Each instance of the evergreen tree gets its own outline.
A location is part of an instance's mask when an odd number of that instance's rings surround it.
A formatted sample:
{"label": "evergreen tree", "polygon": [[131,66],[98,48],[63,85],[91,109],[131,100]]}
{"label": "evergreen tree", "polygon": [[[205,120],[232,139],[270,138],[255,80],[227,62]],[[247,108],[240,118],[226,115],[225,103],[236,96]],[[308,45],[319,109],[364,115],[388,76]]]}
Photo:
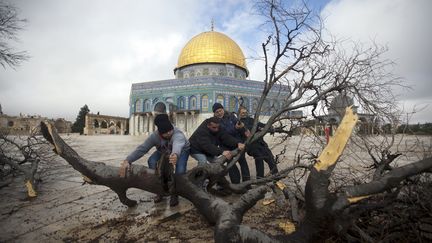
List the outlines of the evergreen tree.
{"label": "evergreen tree", "polygon": [[80,110],[75,122],[74,123],[72,126],[72,132],[78,132],[81,134],[83,134],[83,130],[85,126],[85,118],[86,114],[90,111],[87,105],[85,104]]}

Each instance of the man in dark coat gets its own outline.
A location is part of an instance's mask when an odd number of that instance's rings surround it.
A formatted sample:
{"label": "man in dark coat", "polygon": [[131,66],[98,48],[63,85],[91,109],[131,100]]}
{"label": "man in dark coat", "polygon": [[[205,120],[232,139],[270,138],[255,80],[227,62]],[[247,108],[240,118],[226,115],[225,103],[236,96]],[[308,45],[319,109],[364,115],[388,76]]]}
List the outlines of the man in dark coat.
{"label": "man in dark coat", "polygon": [[[261,178],[264,177],[264,161],[269,165],[270,173],[274,174],[278,172],[278,169],[274,159],[274,156],[269,148],[267,143],[264,140],[262,136],[260,139],[249,145],[248,144],[247,151],[248,155],[254,157],[255,161],[257,178]],[[242,122],[247,129],[252,130],[254,119],[248,116],[248,110],[244,107],[240,107],[239,112],[240,121]],[[258,122],[257,127],[257,131],[260,131],[265,125],[264,123]]]}
{"label": "man in dark coat", "polygon": [[[232,113],[225,111],[223,106],[219,103],[215,103],[212,108],[215,116],[221,119],[221,128],[225,131],[232,136],[237,139],[238,142],[242,143],[244,139],[245,134],[249,132],[239,121]],[[238,163],[240,164],[241,176],[243,181],[246,181],[250,179],[250,173],[248,165],[244,154],[239,158]],[[230,178],[232,183],[240,183],[240,173],[236,165],[230,168],[229,173]]]}
{"label": "man in dark coat", "polygon": [[199,165],[204,163],[211,162],[217,157],[223,154],[227,159],[231,159],[232,155],[230,151],[231,148],[238,148],[243,151],[245,145],[236,139],[223,130],[220,129],[220,118],[212,117],[205,120],[195,131],[189,139],[190,144],[191,148],[190,152],[191,156],[197,160]]}

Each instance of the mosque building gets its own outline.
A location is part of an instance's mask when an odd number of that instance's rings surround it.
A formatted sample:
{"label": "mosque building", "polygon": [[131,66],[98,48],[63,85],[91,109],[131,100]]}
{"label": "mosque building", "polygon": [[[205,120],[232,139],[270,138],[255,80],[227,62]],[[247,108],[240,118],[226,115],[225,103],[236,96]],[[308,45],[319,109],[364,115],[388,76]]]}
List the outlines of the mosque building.
{"label": "mosque building", "polygon": [[[153,123],[155,115],[162,112],[167,112],[175,125],[190,135],[203,120],[213,115],[212,105],[217,102],[222,104],[227,111],[237,112],[239,105],[246,106],[250,114],[254,114],[264,86],[264,82],[247,79],[249,72],[247,68],[244,54],[238,44],[225,34],[213,30],[198,34],[185,45],[179,56],[177,65],[174,69],[175,78],[161,81],[146,81],[132,84],[129,102],[130,106],[129,131],[130,135],[137,135],[148,134],[156,129]],[[278,109],[282,103],[283,98],[288,96],[288,89],[284,87],[278,87],[270,92],[263,106],[261,115],[268,116],[273,111]]]}

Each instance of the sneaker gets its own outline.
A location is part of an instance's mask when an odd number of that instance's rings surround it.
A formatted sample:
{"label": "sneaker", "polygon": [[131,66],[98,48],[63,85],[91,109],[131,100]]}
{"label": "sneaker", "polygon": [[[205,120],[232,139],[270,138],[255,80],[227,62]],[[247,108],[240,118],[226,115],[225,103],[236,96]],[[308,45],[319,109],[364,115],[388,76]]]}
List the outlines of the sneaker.
{"label": "sneaker", "polygon": [[170,198],[170,207],[173,207],[178,205],[179,203],[178,196],[176,195],[172,195]]}
{"label": "sneaker", "polygon": [[163,198],[163,196],[161,195],[156,195],[153,199],[154,203],[158,203],[162,202]]}

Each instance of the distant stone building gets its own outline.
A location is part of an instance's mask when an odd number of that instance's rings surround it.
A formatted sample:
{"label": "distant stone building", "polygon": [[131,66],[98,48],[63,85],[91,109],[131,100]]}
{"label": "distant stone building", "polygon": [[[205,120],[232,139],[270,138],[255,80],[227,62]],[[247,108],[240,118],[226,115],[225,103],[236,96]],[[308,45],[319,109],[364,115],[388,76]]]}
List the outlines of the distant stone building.
{"label": "distant stone building", "polygon": [[[130,116],[129,124],[130,134],[135,135],[148,134],[156,129],[153,122],[155,114],[166,111],[175,125],[190,135],[203,120],[213,115],[212,105],[217,102],[222,104],[227,111],[237,112],[240,105],[246,106],[250,114],[254,114],[265,83],[258,81],[247,80],[249,72],[246,66],[244,54],[239,46],[229,37],[213,30],[199,34],[191,39],[184,47],[179,56],[177,64],[174,70],[175,79],[135,83],[131,87],[129,112]],[[267,116],[278,110],[289,93],[288,86],[276,86],[268,95],[263,107],[261,115]]]}
{"label": "distant stone building", "polygon": [[112,134],[124,135],[128,133],[129,126],[128,122],[129,120],[128,118],[112,116],[87,113],[85,119],[84,135]]}
{"label": "distant stone building", "polygon": [[56,119],[49,119],[45,117],[41,117],[40,115],[35,115],[31,116],[29,115],[11,116],[3,114],[0,114],[0,132],[4,134],[13,135],[23,135],[38,134],[40,133],[39,128],[41,121],[52,121],[54,125],[59,133],[71,133],[71,127],[72,123],[62,118]]}
{"label": "distant stone building", "polygon": [[63,118],[59,118],[51,121],[54,121],[54,125],[59,133],[71,133],[72,131],[71,126],[72,128],[72,122],[70,121],[68,121]]}
{"label": "distant stone building", "polygon": [[341,121],[345,113],[347,107],[352,106],[353,111],[359,116],[359,121],[356,128],[355,132],[362,134],[372,134],[375,132],[374,130],[377,125],[376,122],[376,116],[372,114],[358,113],[358,106],[355,106],[353,98],[350,97],[342,93],[335,97],[331,102],[328,108],[328,114],[319,116],[314,121],[309,121],[309,125],[313,126],[316,133],[323,135],[325,127],[330,127],[330,133],[333,134],[333,132],[337,127]]}

